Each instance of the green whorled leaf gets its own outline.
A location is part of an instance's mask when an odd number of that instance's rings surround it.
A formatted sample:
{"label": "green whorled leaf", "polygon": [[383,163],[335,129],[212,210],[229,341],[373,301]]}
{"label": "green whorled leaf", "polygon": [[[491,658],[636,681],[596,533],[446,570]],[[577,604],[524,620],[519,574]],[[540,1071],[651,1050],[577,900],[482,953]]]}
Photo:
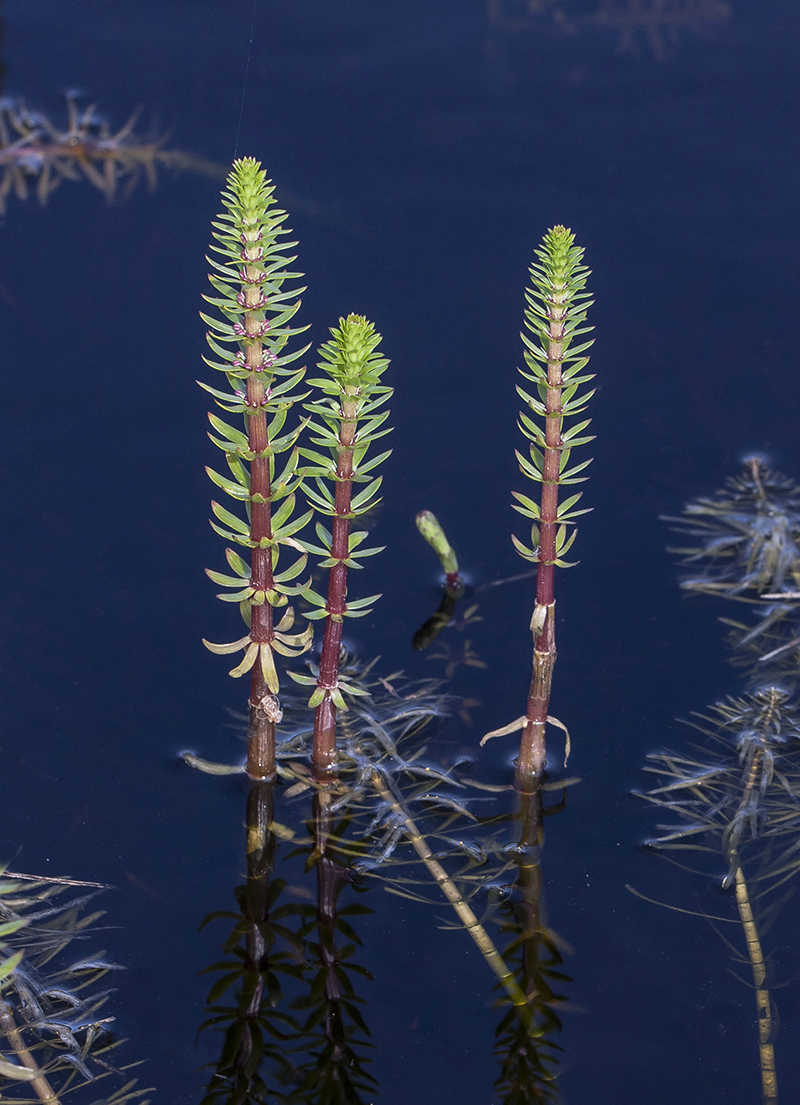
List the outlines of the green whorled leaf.
{"label": "green whorled leaf", "polygon": [[589,477],[581,477],[576,479],[577,474],[585,469],[593,462],[593,458],[590,458],[585,461],[561,472],[558,481],[562,484],[580,482]]}
{"label": "green whorled leaf", "polygon": [[538,546],[535,550],[526,546],[512,533],[511,539],[518,554],[528,561],[535,563],[539,563]]}
{"label": "green whorled leaf", "polygon": [[382,477],[379,476],[370,482],[365,488],[352,498],[350,506],[350,512],[351,516],[360,512],[364,512],[367,508],[367,504],[374,505],[373,501],[379,490],[382,483]]}
{"label": "green whorled leaf", "polygon": [[329,616],[329,612],[325,609],[317,609],[310,611],[303,611],[302,616],[309,620],[319,620]]}
{"label": "green whorled leaf", "polygon": [[240,591],[233,593],[220,593],[215,596],[222,601],[234,603],[239,603],[243,601],[252,599],[254,592],[253,587],[249,587]]}
{"label": "green whorled leaf", "polygon": [[212,520],[210,520],[210,525],[215,532],[227,540],[232,541],[244,547],[251,548],[255,547],[256,543],[252,541],[247,537],[218,525]]}
{"label": "green whorled leaf", "polygon": [[[336,468],[335,460],[331,456],[327,456],[305,446],[301,446],[300,449],[301,456],[305,459],[311,460],[323,473],[331,472],[335,474]],[[307,472],[312,474],[317,469],[307,469]]]}
{"label": "green whorled leaf", "polygon": [[315,531],[321,543],[322,547],[329,551],[332,546],[332,532],[329,530],[318,521],[315,525]]}
{"label": "green whorled leaf", "polygon": [[250,495],[249,488],[243,486],[222,476],[209,467],[206,467],[206,471],[210,479],[218,486],[232,497],[239,500],[250,500]]}
{"label": "green whorled leaf", "polygon": [[305,539],[301,543],[305,551],[306,551],[320,557],[326,557],[328,554],[328,550],[314,544]]}
{"label": "green whorled leaf", "polygon": [[234,331],[232,325],[226,320],[220,319],[200,312],[200,318],[213,330],[213,335],[217,341],[226,341],[239,344],[240,338]]}
{"label": "green whorled leaf", "polygon": [[241,459],[234,454],[230,452],[226,454],[226,459],[231,473],[239,484],[249,489],[250,485],[250,473]]}
{"label": "green whorled leaf", "polygon": [[316,606],[323,607],[327,606],[327,599],[323,596],[313,590],[309,589],[304,596],[309,602]]}
{"label": "green whorled leaf", "polygon": [[225,438],[230,442],[241,445],[245,448],[249,448],[249,443],[247,435],[240,430],[230,426],[211,412],[208,412],[208,418],[214,428]]}
{"label": "green whorled leaf", "polygon": [[579,501],[583,494],[583,492],[579,492],[570,496],[559,503],[558,508],[559,514],[561,511],[568,513],[573,506]]}
{"label": "green whorled leaf", "polygon": [[251,567],[233,550],[229,548],[225,550],[225,556],[230,567],[239,577],[250,580],[251,575]]}
{"label": "green whorled leaf", "polygon": [[248,409],[242,400],[238,399],[232,392],[224,392],[198,380],[196,381],[201,388],[214,396],[219,401],[221,405],[225,405],[226,409],[231,409],[231,404],[236,409],[241,408],[241,413],[245,413]]}
{"label": "green whorled leaf", "polygon": [[355,463],[354,470],[354,479],[363,478],[368,473],[372,471],[392,454],[392,450],[387,450],[370,459],[366,463],[360,460]]}
{"label": "green whorled leaf", "polygon": [[[574,425],[569,430],[562,433],[562,440],[564,444],[569,443],[571,449],[574,445],[574,438],[590,425],[592,419],[587,419]],[[588,438],[591,440],[594,438]]]}
{"label": "green whorled leaf", "polygon": [[555,548],[557,556],[561,556],[567,553],[572,545],[577,535],[577,530],[574,526],[570,532],[565,525],[559,525],[556,536]]}
{"label": "green whorled leaf", "polygon": [[515,450],[515,454],[521,471],[531,479],[540,482],[544,480],[543,468],[539,468],[533,463],[527,460],[519,450]]}
{"label": "green whorled leaf", "polygon": [[218,503],[212,500],[211,507],[214,514],[219,520],[228,526],[244,535],[249,537],[250,529],[249,524],[240,519],[227,510]]}
{"label": "green whorled leaf", "polygon": [[273,521],[273,530],[274,538],[277,543],[284,543],[296,533],[301,531],[308,523],[311,519],[314,512],[310,510],[287,525],[276,528]]}
{"label": "green whorled leaf", "polygon": [[516,491],[511,492],[520,505],[512,504],[513,508],[533,519],[540,520],[541,514],[541,509],[539,504],[525,495]]}
{"label": "green whorled leaf", "polygon": [[364,598],[350,601],[349,599],[346,604],[346,609],[348,613],[352,610],[356,610],[361,609],[377,601],[381,597],[381,593]]}
{"label": "green whorled leaf", "polygon": [[291,515],[294,509],[296,501],[296,497],[291,493],[275,511],[271,519],[271,523],[273,532],[281,527],[288,519]]}
{"label": "green whorled leaf", "polygon": [[327,488],[318,477],[316,479],[317,489],[312,488],[308,481],[304,485],[304,491],[306,496],[310,501],[312,506],[324,513],[330,515],[335,514],[335,509],[333,497]]}
{"label": "green whorled leaf", "polygon": [[205,569],[206,575],[214,582],[222,586],[241,588],[243,580],[241,576],[232,577],[215,571],[210,569]]}
{"label": "green whorled leaf", "polygon": [[292,680],[297,683],[302,685],[313,686],[317,686],[317,677],[315,676],[302,675],[289,670],[286,672]]}
{"label": "green whorled leaf", "polygon": [[590,443],[595,440],[595,435],[588,435],[584,437],[571,437],[567,440],[562,436],[562,440],[571,448]]}
{"label": "green whorled leaf", "polygon": [[[274,575],[274,583],[281,584],[297,577],[304,569],[307,563],[307,555],[301,555],[289,568],[278,574]],[[292,589],[294,593],[303,593],[296,591]],[[282,588],[283,593],[287,593]]]}

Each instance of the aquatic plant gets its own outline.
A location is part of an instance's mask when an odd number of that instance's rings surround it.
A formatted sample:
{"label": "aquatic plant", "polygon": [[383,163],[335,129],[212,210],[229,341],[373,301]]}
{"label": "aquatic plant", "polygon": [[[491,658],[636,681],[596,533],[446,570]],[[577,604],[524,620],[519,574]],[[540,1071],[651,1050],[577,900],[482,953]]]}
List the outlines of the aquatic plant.
{"label": "aquatic plant", "polygon": [[585,481],[583,473],[592,459],[570,466],[571,450],[594,439],[584,433],[591,420],[582,420],[565,429],[564,420],[583,413],[592,393],[578,390],[594,377],[584,372],[589,359],[586,353],[594,341],[572,342],[592,329],[584,325],[591,302],[585,288],[589,271],[582,261],[584,250],[575,246],[573,233],[561,225],[548,231],[530,269],[530,286],[526,291],[525,329],[522,335],[527,369],[519,369],[524,379],[534,384],[534,391],[516,388],[531,413],[520,412],[519,427],[530,443],[527,457],[516,451],[521,473],[542,486],[538,501],[516,490],[514,509],[532,521],[530,547],[513,535],[514,547],[525,560],[537,564],[536,601],[530,624],[534,642],[533,669],[525,716],[485,736],[484,740],[522,728],[517,771],[523,786],[542,774],[545,762],[545,728],[548,721],[564,725],[548,715],[552,677],[556,657],[554,569],[573,566],[564,559],[576,537],[575,519],[588,510],[576,508],[582,492],[559,499],[560,488]]}
{"label": "aquatic plant", "polygon": [[[381,338],[371,322],[359,315],[350,315],[331,330],[331,340],[320,347],[318,366],[326,375],[308,381],[323,394],[304,405],[312,417],[307,433],[316,449],[304,447],[300,451],[311,464],[306,471],[304,493],[316,511],[331,518],[331,530],[318,522],[315,529],[320,545],[304,542],[304,547],[322,557],[320,566],[329,571],[327,597],[307,587],[302,594],[314,608],[304,615],[311,620],[325,620],[320,661],[315,677],[290,673],[297,682],[315,686],[308,705],[315,709],[312,761],[319,772],[331,771],[336,762],[336,711],[346,709],[344,694],[352,696],[366,693],[340,676],[339,664],[344,619],[366,616],[379,594],[357,599],[348,599],[348,570],[362,567],[359,561],[382,550],[363,546],[368,530],[351,532],[351,522],[377,505],[382,478],[374,472],[391,451],[368,457],[370,445],[391,431],[383,425],[390,413],[381,409],[393,392],[380,381],[390,362],[377,351]],[[353,496],[353,484],[366,485]],[[318,448],[329,450],[325,455]]]}
{"label": "aquatic plant", "polygon": [[[112,990],[97,988],[108,972],[121,969],[105,958],[105,952],[83,955],[66,964],[64,952],[93,933],[92,925],[103,915],[102,911],[85,914],[81,912],[104,886],[75,880],[48,878],[0,871],[0,997],[0,1096],[3,1101],[59,1103],[68,1094],[84,1085],[115,1076],[123,1079],[124,1085],[94,1105],[118,1105],[141,1100],[150,1090],[136,1088],[135,1080],[124,1081],[124,1075],[136,1063],[118,1068],[109,1059],[120,1043],[109,1028],[115,1018],[101,1013]],[[80,891],[66,902],[55,902],[62,893]]]}
{"label": "aquatic plant", "polygon": [[13,192],[20,201],[26,201],[32,187],[40,203],[44,204],[63,181],[87,180],[110,201],[129,196],[144,175],[151,190],[157,186],[157,167],[194,171],[217,178],[225,175],[224,167],[187,153],[163,148],[168,135],[148,141],[136,136],[134,128],[141,112],[139,107],[115,133],[93,104],[81,108],[78,93],[66,93],[67,123],[59,128],[46,114],[29,109],[22,99],[0,98],[0,214],[5,213],[8,197]]}
{"label": "aquatic plant", "polygon": [[681,555],[683,564],[703,569],[682,578],[681,587],[691,592],[716,595],[747,604],[756,616],[750,624],[727,617],[719,619],[732,629],[733,664],[749,667],[757,683],[769,677],[796,682],[800,669],[800,487],[780,472],[770,470],[760,456],[747,458],[741,475],[728,479],[725,488],[710,497],[701,497],[686,504],[680,517],[665,519],[697,543],[671,550]]}
{"label": "aquatic plant", "polygon": [[768,986],[768,960],[762,948],[759,929],[783,903],[774,894],[800,873],[800,711],[788,693],[780,687],[766,686],[757,691],[716,706],[695,725],[710,741],[698,757],[665,752],[650,754],[645,771],[656,776],[660,785],[640,795],[670,815],[670,822],[658,825],[658,835],[647,843],[654,849],[697,853],[723,859],[726,870],[721,886],[733,889],[747,954],[738,958],[751,966],[758,1014],[759,1047],[764,1103],[777,1101],[774,1044],[775,1014]]}
{"label": "aquatic plant", "polygon": [[415,520],[417,528],[422,536],[433,548],[439,558],[445,577],[445,582],[442,597],[436,612],[413,634],[412,647],[418,651],[425,650],[451,621],[459,599],[464,593],[464,579],[460,576],[457,557],[439,521],[432,512],[425,510],[418,512]]}
{"label": "aquatic plant", "polygon": [[748,663],[758,680],[745,695],[715,705],[694,724],[708,741],[696,754],[653,753],[645,770],[657,777],[658,785],[640,796],[672,815],[648,844],[656,849],[715,859],[705,873],[714,878],[720,857],[725,865],[722,887],[733,891],[747,954],[735,949],[738,962],[749,964],[756,996],[763,1102],[778,1101],[774,1051],[775,1013],[768,985],[769,963],[761,937],[785,899],[776,894],[800,872],[800,710],[794,677],[787,683],[781,677],[787,670],[797,676],[796,590],[800,576],[800,489],[783,475],[769,470],[761,457],[747,458],[743,472],[713,496],[700,498],[686,505],[681,518],[667,519],[697,543],[677,550],[687,564],[703,568],[680,581],[684,589],[743,602],[756,611],[756,624],[750,626],[725,618],[720,620],[733,627],[734,663]]}
{"label": "aquatic plant", "polygon": [[[210,579],[228,589],[218,597],[238,605],[249,630],[244,637],[227,644],[204,643],[214,653],[231,654],[244,650],[244,658],[229,673],[236,678],[250,672],[247,772],[254,778],[271,777],[275,773],[274,728],[280,717],[279,682],[274,653],[294,658],[311,647],[313,626],[292,634],[294,615],[287,599],[305,592],[309,584],[291,584],[305,569],[307,554],[295,536],[311,518],[311,511],[295,518],[295,492],[302,480],[297,442],[301,424],[285,430],[286,417],[299,397],[295,391],[306,371],[294,365],[308,347],[296,349],[289,342],[303,330],[290,325],[300,305],[299,274],[289,271],[295,258],[285,254],[297,243],[286,241],[285,213],[275,205],[274,190],[258,162],[248,157],[235,162],[222,195],[225,210],[214,224],[210,281],[221,297],[205,296],[218,314],[201,316],[208,326],[207,340],[215,358],[205,362],[224,376],[231,390],[222,391],[201,382],[222,410],[244,418],[244,432],[210,413],[211,439],[225,454],[230,477],[207,468],[211,480],[236,502],[246,504],[246,520],[212,501],[214,531],[249,551],[249,563],[229,547],[225,554],[233,575],[207,570]],[[292,565],[277,572],[280,552],[288,549],[298,554]],[[289,454],[278,472],[276,458]],[[282,618],[275,624],[274,612],[283,609]]]}
{"label": "aquatic plant", "polygon": [[702,575],[691,574],[681,579],[681,587],[688,591],[755,598],[774,592],[796,592],[800,586],[800,487],[781,473],[769,469],[761,456],[747,458],[740,475],[727,479],[725,487],[710,497],[701,497],[686,503],[681,518],[667,518],[679,532],[696,539],[697,544],[671,549],[683,557],[682,564],[703,566]]}

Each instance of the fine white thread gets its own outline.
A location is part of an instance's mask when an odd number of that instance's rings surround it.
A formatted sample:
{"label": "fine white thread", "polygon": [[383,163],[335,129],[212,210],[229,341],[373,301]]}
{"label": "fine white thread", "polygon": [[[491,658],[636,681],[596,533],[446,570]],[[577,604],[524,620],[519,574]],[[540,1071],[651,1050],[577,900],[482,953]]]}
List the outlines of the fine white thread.
{"label": "fine white thread", "polygon": [[245,69],[243,87],[234,153],[234,160],[236,160],[238,153],[245,101],[249,71],[252,53],[257,0],[253,0],[253,4],[248,49]]}

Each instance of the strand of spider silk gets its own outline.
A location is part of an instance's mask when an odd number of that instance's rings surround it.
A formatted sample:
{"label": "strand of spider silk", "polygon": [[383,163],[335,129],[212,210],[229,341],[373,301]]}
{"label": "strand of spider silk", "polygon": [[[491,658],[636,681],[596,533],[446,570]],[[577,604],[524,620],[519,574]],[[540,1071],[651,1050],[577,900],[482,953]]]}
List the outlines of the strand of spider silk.
{"label": "strand of spider silk", "polygon": [[253,5],[249,41],[243,83],[243,88],[240,109],[233,160],[235,161],[238,156],[239,145],[247,87],[250,65],[251,61],[257,0],[253,0]]}
{"label": "strand of spider silk", "polygon": [[778,1095],[774,1049],[771,1039],[773,1031],[772,1005],[769,991],[766,985],[766,967],[758,931],[753,914],[746,881],[738,856],[735,852],[737,863],[734,876],[736,901],[745,936],[754,982],[756,997],[758,1022],[760,1063],[762,1082],[763,1104],[770,1105],[778,1102]]}
{"label": "strand of spider silk", "polygon": [[373,785],[380,796],[402,820],[409,841],[433,877],[508,995],[527,1025],[530,1018],[530,1007],[527,999],[494,943],[443,867],[435,858],[425,839],[408,812],[388,787],[382,775],[377,769],[372,770]]}
{"label": "strand of spider silk", "polygon": [[[38,1072],[39,1068],[37,1063],[24,1041],[8,1004],[0,998],[0,1029],[5,1036],[23,1068],[27,1071]],[[60,1099],[53,1090],[48,1080],[42,1073],[38,1073],[32,1078],[28,1077],[24,1080],[31,1085],[40,1101],[46,1105],[60,1105]]]}

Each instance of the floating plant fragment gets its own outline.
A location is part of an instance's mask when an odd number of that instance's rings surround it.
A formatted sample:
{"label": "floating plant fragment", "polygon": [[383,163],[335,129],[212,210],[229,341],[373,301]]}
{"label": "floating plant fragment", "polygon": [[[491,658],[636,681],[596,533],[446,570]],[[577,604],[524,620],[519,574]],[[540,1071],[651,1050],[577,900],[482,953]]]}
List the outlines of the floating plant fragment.
{"label": "floating plant fragment", "polygon": [[158,167],[190,171],[216,178],[225,177],[225,167],[187,153],[163,148],[168,136],[147,140],[137,137],[134,128],[141,112],[139,107],[118,131],[113,134],[107,121],[97,114],[95,104],[81,109],[76,92],[66,93],[67,119],[64,127],[58,127],[45,114],[29,109],[22,99],[0,98],[0,214],[5,213],[8,196],[13,192],[20,201],[25,201],[32,190],[43,205],[63,181],[87,180],[110,201],[128,198],[143,176],[151,190],[156,187]]}

